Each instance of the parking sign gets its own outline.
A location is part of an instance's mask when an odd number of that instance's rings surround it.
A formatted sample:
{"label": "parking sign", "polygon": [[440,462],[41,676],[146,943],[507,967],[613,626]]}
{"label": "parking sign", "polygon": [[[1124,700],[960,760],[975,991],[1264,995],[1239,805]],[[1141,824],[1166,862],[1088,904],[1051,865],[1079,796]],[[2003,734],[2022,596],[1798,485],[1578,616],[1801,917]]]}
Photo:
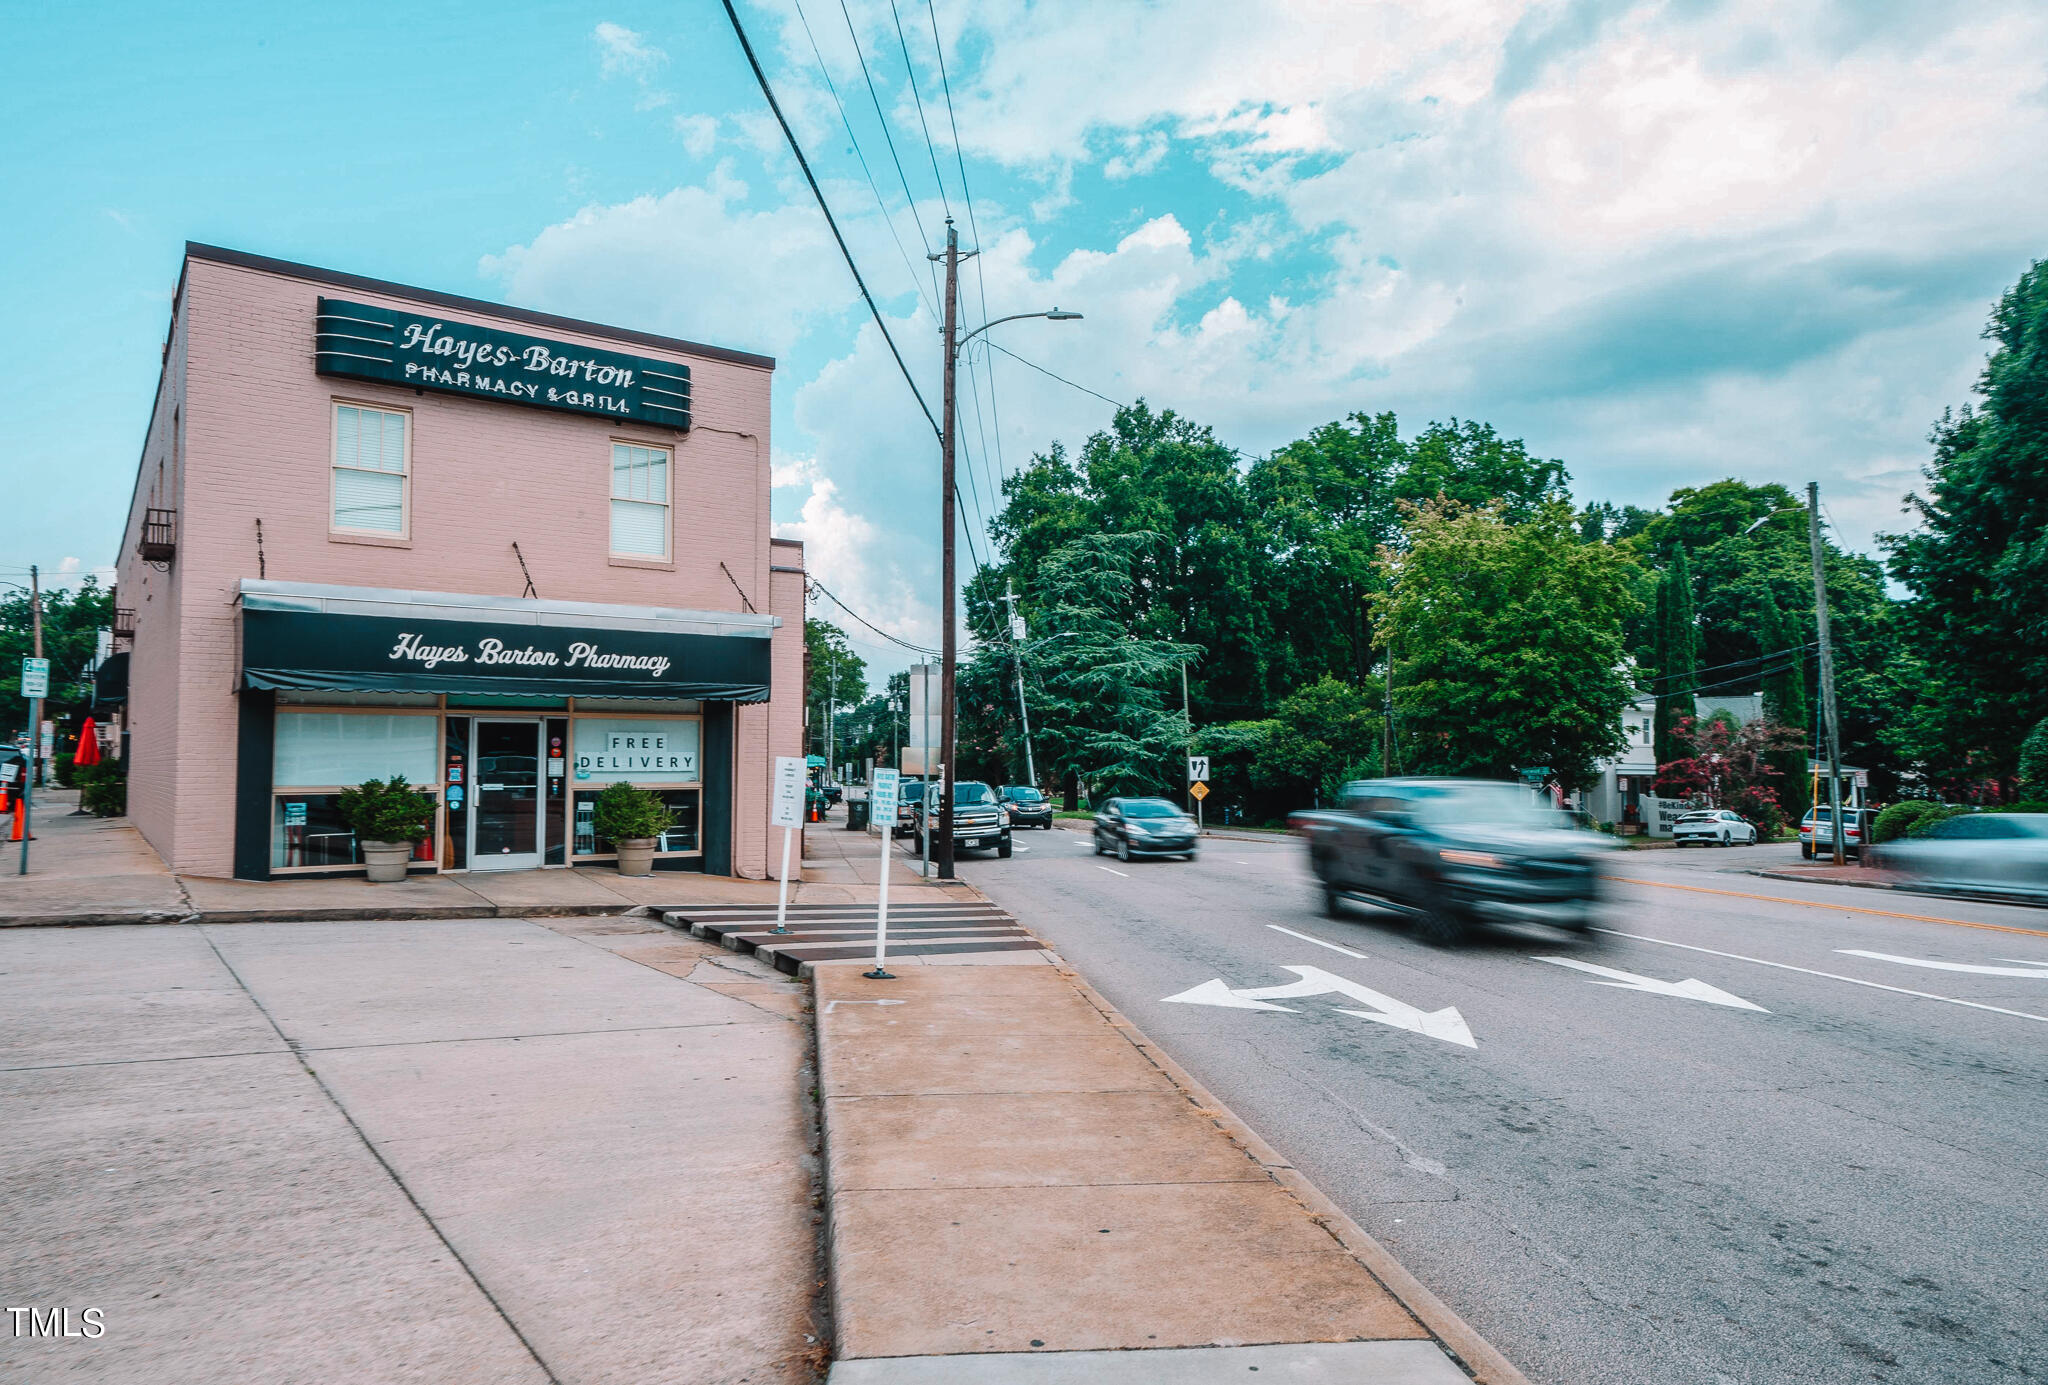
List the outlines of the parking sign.
{"label": "parking sign", "polygon": [[876,769],[874,773],[870,796],[871,800],[870,815],[872,822],[879,824],[892,823],[898,807],[899,783],[899,771],[894,769]]}
{"label": "parking sign", "polygon": [[49,662],[47,658],[26,657],[22,658],[20,696],[26,699],[40,699],[48,696]]}

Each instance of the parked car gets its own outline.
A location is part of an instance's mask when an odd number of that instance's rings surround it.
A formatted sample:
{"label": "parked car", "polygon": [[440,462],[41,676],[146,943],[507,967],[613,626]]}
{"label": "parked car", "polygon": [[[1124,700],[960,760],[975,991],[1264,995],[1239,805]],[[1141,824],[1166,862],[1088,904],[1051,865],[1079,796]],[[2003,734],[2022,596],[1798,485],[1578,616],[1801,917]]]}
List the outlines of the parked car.
{"label": "parked car", "polygon": [[906,776],[899,779],[897,817],[892,831],[895,836],[916,836],[919,831],[920,814],[926,785],[923,780]]}
{"label": "parked car", "polygon": [[[1817,854],[1833,855],[1833,832],[1832,809],[1823,804],[1809,810],[1800,824],[1801,855],[1805,859],[1814,859]],[[1866,812],[1852,808],[1844,809],[1843,829],[1845,854],[1860,856]]]}
{"label": "parked car", "polygon": [[2013,895],[2036,899],[2048,898],[2048,813],[1970,813],[1940,821],[1921,835],[1873,847],[1873,853],[1885,868],[1898,871],[1924,888],[1947,892]]}
{"label": "parked car", "polygon": [[1002,788],[999,795],[1012,827],[1039,827],[1050,831],[1054,825],[1052,801],[1036,787],[1012,785]]}
{"label": "parked car", "polygon": [[[956,852],[963,849],[995,849],[1000,858],[1009,859],[1013,851],[1010,823],[993,790],[985,783],[977,781],[956,781],[954,785],[952,834]],[[935,783],[927,793],[920,812],[920,833],[925,832],[928,819],[937,815],[940,787]]]}
{"label": "parked car", "polygon": [[1340,809],[1293,814],[1288,823],[1305,837],[1314,873],[1322,883],[1326,913],[1341,918],[1345,899],[1363,898],[1409,915],[1425,937],[1444,946],[1461,940],[1473,925],[1490,922],[1540,923],[1581,931],[1594,924],[1602,891],[1597,857],[1616,845],[1601,835],[1572,829],[1569,816],[1539,801],[1522,784],[1446,779],[1400,778],[1349,783]]}
{"label": "parked car", "polygon": [[1755,844],[1759,838],[1756,827],[1738,814],[1725,810],[1701,810],[1680,815],[1673,825],[1673,843],[1681,847],[1690,844],[1729,846]]}
{"label": "parked car", "polygon": [[1178,855],[1191,861],[1198,854],[1197,822],[1165,799],[1116,797],[1106,800],[1094,817],[1093,836],[1095,855],[1113,852],[1123,862],[1142,855]]}

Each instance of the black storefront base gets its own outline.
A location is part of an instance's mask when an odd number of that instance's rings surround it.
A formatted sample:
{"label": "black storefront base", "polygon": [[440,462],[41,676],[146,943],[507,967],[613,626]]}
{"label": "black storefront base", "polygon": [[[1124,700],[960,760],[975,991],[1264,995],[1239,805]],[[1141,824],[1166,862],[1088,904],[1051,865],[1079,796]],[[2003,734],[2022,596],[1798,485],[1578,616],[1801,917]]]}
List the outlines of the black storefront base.
{"label": "black storefront base", "polygon": [[[731,876],[735,729],[735,704],[731,702],[705,702],[702,709],[703,747],[702,829],[701,869],[708,874]],[[720,811],[711,811],[710,804],[718,804]]]}
{"label": "black storefront base", "polygon": [[238,694],[237,762],[234,837],[234,878],[264,882],[272,878],[270,872],[276,695],[270,690],[245,689]]}

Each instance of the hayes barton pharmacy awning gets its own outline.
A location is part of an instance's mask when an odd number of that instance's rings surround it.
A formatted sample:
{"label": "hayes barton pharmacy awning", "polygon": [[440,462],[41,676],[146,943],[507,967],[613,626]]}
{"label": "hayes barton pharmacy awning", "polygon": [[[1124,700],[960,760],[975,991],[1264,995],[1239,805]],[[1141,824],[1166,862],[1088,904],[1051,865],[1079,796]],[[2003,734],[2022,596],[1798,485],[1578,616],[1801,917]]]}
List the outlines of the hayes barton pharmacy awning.
{"label": "hayes barton pharmacy awning", "polygon": [[780,620],[774,616],[244,580],[242,584],[242,686],[254,689],[766,701],[769,695],[771,637]]}

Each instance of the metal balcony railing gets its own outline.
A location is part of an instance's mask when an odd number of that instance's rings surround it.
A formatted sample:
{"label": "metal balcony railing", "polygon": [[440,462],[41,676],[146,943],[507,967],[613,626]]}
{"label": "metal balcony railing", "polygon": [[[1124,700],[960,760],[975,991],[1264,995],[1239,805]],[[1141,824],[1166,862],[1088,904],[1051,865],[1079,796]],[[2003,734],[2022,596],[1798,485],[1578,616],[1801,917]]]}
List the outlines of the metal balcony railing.
{"label": "metal balcony railing", "polygon": [[174,558],[176,550],[176,510],[150,508],[145,511],[145,519],[137,552],[144,561],[156,563],[167,563]]}
{"label": "metal balcony railing", "polygon": [[136,611],[132,608],[115,607],[113,614],[111,633],[114,640],[134,639],[136,631]]}

